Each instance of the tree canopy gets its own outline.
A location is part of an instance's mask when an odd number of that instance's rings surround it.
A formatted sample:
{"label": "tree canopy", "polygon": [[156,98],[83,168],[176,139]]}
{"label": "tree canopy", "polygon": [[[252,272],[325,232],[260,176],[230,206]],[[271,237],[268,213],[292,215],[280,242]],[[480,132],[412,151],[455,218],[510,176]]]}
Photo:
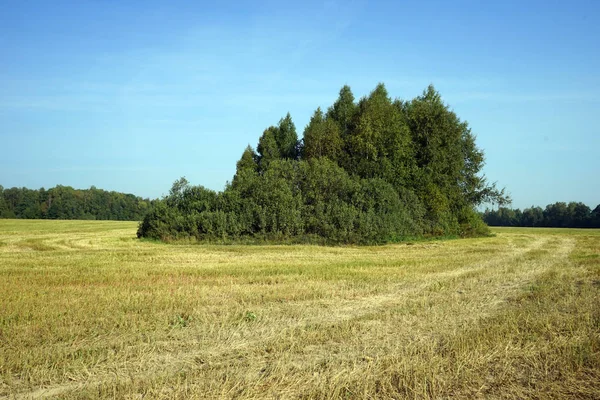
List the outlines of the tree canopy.
{"label": "tree canopy", "polygon": [[350,87],[345,86],[340,90],[338,99],[324,112],[318,107],[304,130],[302,140],[298,140],[295,126],[289,113],[276,125],[267,128],[260,137],[255,151],[250,145],[246,148],[236,166],[236,174],[223,192],[215,192],[199,186],[192,186],[185,180],[176,181],[170,193],[145,217],[138,230],[138,236],[165,240],[192,237],[201,240],[234,240],[246,238],[297,240],[312,239],[341,243],[370,243],[392,241],[410,237],[450,235],[463,236],[485,234],[488,230],[475,208],[483,202],[505,203],[509,200],[503,191],[488,182],[482,173],[484,154],[477,146],[468,124],[457,117],[433,86],[429,86],[421,95],[409,101],[392,99],[382,83],[369,94],[356,102]]}
{"label": "tree canopy", "polygon": [[504,207],[500,207],[496,210],[487,209],[483,214],[483,218],[486,223],[493,226],[545,227],[580,228],[600,228],[600,204],[593,210],[582,202],[557,202],[547,205],[544,209],[532,206],[523,210]]}
{"label": "tree canopy", "polygon": [[0,218],[39,219],[127,220],[136,221],[141,220],[151,207],[154,202],[134,195],[98,189],[93,186],[89,189],[75,189],[71,187],[58,185],[47,190],[43,188],[36,190],[15,187],[7,189],[0,186]]}

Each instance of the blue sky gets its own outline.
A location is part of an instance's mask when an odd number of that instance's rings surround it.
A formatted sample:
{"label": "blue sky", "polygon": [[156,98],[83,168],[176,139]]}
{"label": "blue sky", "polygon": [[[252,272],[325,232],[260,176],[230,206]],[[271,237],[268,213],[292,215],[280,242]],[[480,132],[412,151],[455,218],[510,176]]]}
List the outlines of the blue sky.
{"label": "blue sky", "polygon": [[255,145],[262,131],[290,112],[300,135],[316,107],[329,107],[344,84],[349,84],[357,98],[369,93],[378,82],[384,82],[392,96],[407,99],[417,96],[432,82],[461,119],[468,121],[487,160],[485,175],[510,191],[516,208],[561,201],[582,201],[594,208],[600,201],[600,123],[600,1],[453,1],[376,2],[358,1],[284,2],[114,1],[2,1],[0,16],[0,182],[5,187],[47,188],[61,183],[79,188],[96,187],[154,198],[166,193],[175,179],[185,175],[190,182],[218,190],[234,175],[235,165],[247,144]]}

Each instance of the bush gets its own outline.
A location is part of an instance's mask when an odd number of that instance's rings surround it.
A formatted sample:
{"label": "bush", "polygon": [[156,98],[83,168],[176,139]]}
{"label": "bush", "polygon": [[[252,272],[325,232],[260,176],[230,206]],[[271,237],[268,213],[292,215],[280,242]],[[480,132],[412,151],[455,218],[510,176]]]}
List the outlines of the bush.
{"label": "bush", "polygon": [[466,207],[461,209],[458,216],[459,226],[459,233],[461,237],[466,237],[489,236],[491,233],[489,228],[482,219],[481,215],[471,208]]}

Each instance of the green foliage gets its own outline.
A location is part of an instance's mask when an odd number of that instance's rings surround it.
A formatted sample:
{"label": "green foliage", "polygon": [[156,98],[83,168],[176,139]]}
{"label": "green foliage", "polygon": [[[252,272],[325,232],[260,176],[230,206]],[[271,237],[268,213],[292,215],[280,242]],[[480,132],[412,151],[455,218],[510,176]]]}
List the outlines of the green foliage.
{"label": "green foliage", "polygon": [[0,185],[0,218],[14,218],[16,217],[14,213],[9,207],[6,200],[5,201],[4,189],[2,185]]}
{"label": "green foliage", "polygon": [[271,161],[279,159],[281,155],[276,138],[278,134],[278,128],[272,126],[265,130],[259,140],[257,148],[258,154],[258,160],[260,169],[264,171],[268,168]]}
{"label": "green foliage", "polygon": [[486,223],[493,226],[547,227],[580,228],[600,228],[600,204],[593,211],[586,205],[580,202],[558,202],[550,204],[543,210],[539,207],[531,207],[523,210],[500,207],[496,210],[491,210],[487,209],[483,214],[483,218]]}
{"label": "green foliage", "polygon": [[[257,159],[261,171],[267,170],[271,162],[278,159],[284,159],[297,160],[301,152],[301,147],[297,135],[295,126],[289,113],[285,117],[281,119],[277,127],[272,126],[265,130],[259,141],[257,148],[258,156],[253,158]],[[246,155],[246,161],[242,162],[246,165],[249,161],[249,157]],[[246,149],[251,152],[251,148]]]}
{"label": "green foliage", "polygon": [[241,172],[239,171],[246,170],[257,171],[257,161],[258,156],[249,144],[242,155],[241,159],[237,162],[236,167],[236,172]]}
{"label": "green foliage", "polygon": [[187,327],[191,323],[193,319],[192,318],[189,314],[186,313],[176,314],[175,316],[170,322],[170,324],[169,324],[171,328],[183,328]]}
{"label": "green foliage", "polygon": [[500,204],[508,200],[503,191],[488,183],[481,173],[484,157],[466,123],[459,120],[431,85],[420,97],[406,102],[391,99],[384,85],[380,83],[369,95],[356,102],[349,86],[343,86],[334,104],[324,113],[318,107],[305,129],[303,140],[298,140],[295,126],[289,113],[275,126],[268,127],[259,139],[256,152],[248,145],[237,164],[235,176],[223,192],[217,193],[199,186],[190,186],[184,178],[175,182],[169,194],[155,207],[150,210],[139,227],[138,236],[167,240],[191,237],[199,240],[222,241],[239,240],[243,238],[284,241],[293,238],[311,238],[338,243],[380,243],[422,236],[471,236],[488,234],[487,228],[474,208],[483,201],[494,201]]}
{"label": "green foliage", "polygon": [[294,160],[298,158],[300,152],[299,149],[299,142],[294,123],[292,121],[290,114],[288,113],[285,118],[280,120],[275,137],[281,158]]}
{"label": "green foliage", "polygon": [[349,86],[345,85],[339,92],[339,96],[335,103],[328,109],[327,118],[333,120],[339,125],[340,131],[343,137],[347,136],[351,128],[352,120],[353,120],[356,108],[354,96]]}
{"label": "green foliage", "polygon": [[257,317],[256,313],[255,313],[251,311],[246,311],[243,318],[245,321],[250,322],[256,321],[258,317]]}
{"label": "green foliage", "polygon": [[407,186],[412,170],[412,158],[410,146],[410,133],[402,111],[392,102],[383,84],[379,84],[369,97],[361,99],[354,114],[353,123],[347,135],[347,146],[348,153],[346,159],[349,163],[345,166],[351,173],[355,173],[364,178],[380,177],[394,185],[396,189]]}
{"label": "green foliage", "polygon": [[343,146],[343,142],[340,135],[340,126],[331,118],[325,118],[320,108],[318,108],[311,119],[304,132],[304,142],[302,158],[305,159],[326,157],[335,161],[340,157]]}
{"label": "green foliage", "polygon": [[0,218],[45,219],[71,219],[94,220],[141,220],[154,202],[129,194],[101,190],[92,186],[90,189],[80,190],[71,187],[59,185],[47,190],[43,188],[36,190],[24,188],[17,188],[3,189],[0,185]]}
{"label": "green foliage", "polygon": [[468,237],[487,236],[491,234],[489,227],[485,223],[482,219],[480,215],[472,208],[464,208],[458,213],[459,233],[460,237]]}

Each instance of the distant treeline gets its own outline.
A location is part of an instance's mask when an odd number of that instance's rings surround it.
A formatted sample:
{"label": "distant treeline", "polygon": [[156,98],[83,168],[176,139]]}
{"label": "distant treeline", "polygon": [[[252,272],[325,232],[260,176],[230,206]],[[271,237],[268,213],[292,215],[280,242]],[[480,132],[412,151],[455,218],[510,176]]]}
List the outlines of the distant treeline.
{"label": "distant treeline", "polygon": [[600,204],[593,211],[586,205],[580,202],[558,202],[548,205],[543,209],[540,207],[531,207],[523,210],[501,207],[496,210],[486,210],[483,214],[483,218],[486,223],[491,226],[545,227],[586,228],[600,228]]}
{"label": "distant treeline", "polygon": [[43,188],[36,190],[24,188],[13,188],[5,189],[0,185],[0,218],[37,219],[73,219],[96,220],[141,220],[148,211],[154,201],[128,194],[98,189],[93,186],[89,189],[75,189],[71,187],[59,185],[47,190]]}
{"label": "distant treeline", "polygon": [[138,230],[138,236],[165,240],[190,238],[213,241],[246,240],[322,241],[340,243],[378,243],[424,236],[470,236],[486,234],[487,228],[476,209],[477,205],[487,202],[502,204],[508,200],[503,191],[488,182],[481,171],[484,164],[484,156],[466,122],[460,120],[431,85],[420,96],[408,101],[390,98],[384,84],[379,84],[370,94],[356,102],[349,86],[343,86],[334,104],[325,111],[317,108],[299,141],[295,126],[289,114],[263,132],[255,149],[248,145],[237,164],[236,174],[223,192],[215,192],[200,186],[192,186],[184,179],[176,181],[167,197],[162,200],[146,215]]}

